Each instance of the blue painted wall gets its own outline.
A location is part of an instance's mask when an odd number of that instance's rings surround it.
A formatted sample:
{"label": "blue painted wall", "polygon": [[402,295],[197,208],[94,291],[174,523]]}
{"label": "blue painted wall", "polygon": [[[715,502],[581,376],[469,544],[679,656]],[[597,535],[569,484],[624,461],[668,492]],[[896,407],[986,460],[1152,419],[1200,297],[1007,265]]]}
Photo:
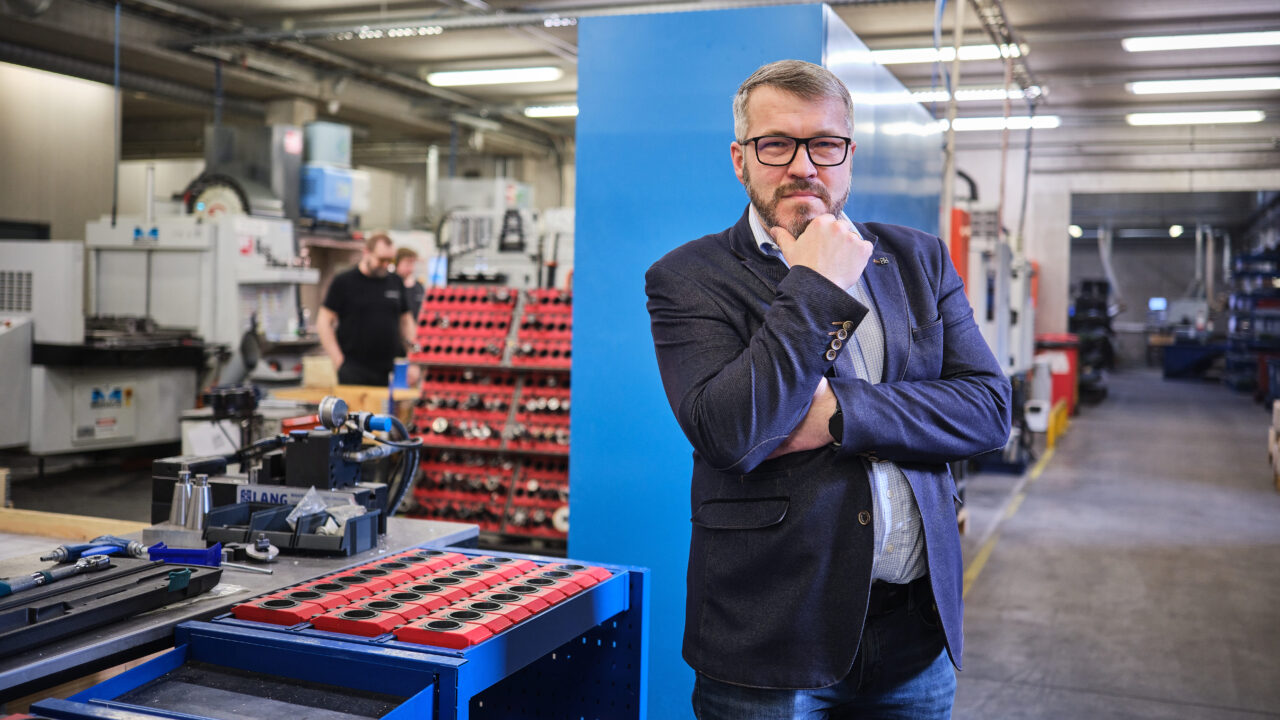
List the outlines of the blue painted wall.
{"label": "blue painted wall", "polygon": [[936,232],[941,168],[940,135],[925,129],[931,118],[884,69],[872,64],[866,49],[829,9],[819,5],[581,19],[579,33],[575,274],[570,555],[576,557],[652,568],[649,718],[668,720],[693,717],[688,704],[694,676],[680,656],[689,532],[691,451],[665,400],[653,352],[642,277],[649,265],[675,246],[733,225],[746,205],[746,195],[733,173],[729,149],[733,137],[731,103],[738,84],[762,64],[787,57],[828,65],[854,89],[856,114],[853,194],[846,210],[852,219],[902,223]]}

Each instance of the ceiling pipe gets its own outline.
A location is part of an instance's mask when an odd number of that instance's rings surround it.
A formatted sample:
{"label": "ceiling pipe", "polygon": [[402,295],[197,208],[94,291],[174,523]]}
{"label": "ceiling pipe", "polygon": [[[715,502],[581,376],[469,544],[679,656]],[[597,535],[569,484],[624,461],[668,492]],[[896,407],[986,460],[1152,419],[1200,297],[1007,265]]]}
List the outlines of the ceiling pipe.
{"label": "ceiling pipe", "polygon": [[[108,84],[113,83],[113,68],[109,66],[0,41],[0,61]],[[143,92],[168,99],[205,107],[212,106],[215,97],[212,93],[192,88],[187,85],[129,71],[120,71],[120,86],[129,90]],[[266,105],[253,100],[232,98],[226,98],[223,103],[226,109],[238,114],[258,117],[266,115]]]}
{"label": "ceiling pipe", "polygon": [[5,7],[14,9],[19,13],[29,17],[36,17],[47,11],[52,4],[52,0],[6,0],[2,3]]}

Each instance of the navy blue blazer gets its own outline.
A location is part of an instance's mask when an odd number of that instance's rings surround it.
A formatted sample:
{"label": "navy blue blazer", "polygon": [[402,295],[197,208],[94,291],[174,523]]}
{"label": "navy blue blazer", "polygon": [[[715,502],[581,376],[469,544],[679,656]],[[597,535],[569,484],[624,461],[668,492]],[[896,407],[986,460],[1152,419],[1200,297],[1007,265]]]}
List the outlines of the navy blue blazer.
{"label": "navy blue blazer", "polygon": [[[962,651],[962,563],[954,500],[955,485],[946,463],[1004,446],[1010,429],[1010,386],[981,335],[947,251],[938,238],[910,228],[876,223],[854,225],[875,248],[864,273],[887,335],[883,381],[875,385],[839,371],[825,355],[836,322],[861,321],[869,309],[809,267],[791,267],[758,251],[746,212],[733,228],[681,245],[654,264],[646,274],[646,290],[657,359],[668,400],[693,449],[692,524],[683,657],[696,670],[716,679],[745,686],[798,689],[831,686],[851,670],[863,627],[871,582],[874,523],[859,523],[859,512],[873,512],[868,464],[876,458],[898,462],[911,486],[923,518],[929,574],[952,662],[960,668]],[[827,376],[845,417],[842,444],[765,460],[805,415],[821,377]]]}

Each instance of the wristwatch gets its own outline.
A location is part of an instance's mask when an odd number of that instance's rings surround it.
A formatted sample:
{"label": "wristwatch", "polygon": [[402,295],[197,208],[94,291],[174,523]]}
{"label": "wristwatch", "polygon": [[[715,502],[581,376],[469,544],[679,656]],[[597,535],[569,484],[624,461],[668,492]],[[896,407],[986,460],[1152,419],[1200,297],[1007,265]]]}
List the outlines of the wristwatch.
{"label": "wristwatch", "polygon": [[828,429],[830,434],[834,439],[834,445],[838,446],[841,444],[843,435],[843,412],[837,403],[837,408],[830,417]]}

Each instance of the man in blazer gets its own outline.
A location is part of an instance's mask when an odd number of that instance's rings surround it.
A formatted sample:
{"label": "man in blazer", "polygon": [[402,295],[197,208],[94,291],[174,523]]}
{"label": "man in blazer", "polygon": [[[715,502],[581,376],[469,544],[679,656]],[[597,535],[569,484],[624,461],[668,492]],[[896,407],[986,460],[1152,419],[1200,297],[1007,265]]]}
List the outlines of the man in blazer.
{"label": "man in blazer", "polygon": [[783,61],[762,67],[742,84],[734,100],[735,140],[730,147],[734,169],[752,201],[733,228],[686,243],[652,265],[645,278],[657,359],[670,404],[694,451],[684,659],[697,671],[693,710],[703,720],[821,717],[949,718],[962,651],[962,566],[952,479],[946,463],[1004,446],[1009,432],[1010,388],[974,321],[962,285],[939,238],[898,225],[851,223],[842,213],[851,185],[853,110],[847,87],[829,71],[810,63]]}

